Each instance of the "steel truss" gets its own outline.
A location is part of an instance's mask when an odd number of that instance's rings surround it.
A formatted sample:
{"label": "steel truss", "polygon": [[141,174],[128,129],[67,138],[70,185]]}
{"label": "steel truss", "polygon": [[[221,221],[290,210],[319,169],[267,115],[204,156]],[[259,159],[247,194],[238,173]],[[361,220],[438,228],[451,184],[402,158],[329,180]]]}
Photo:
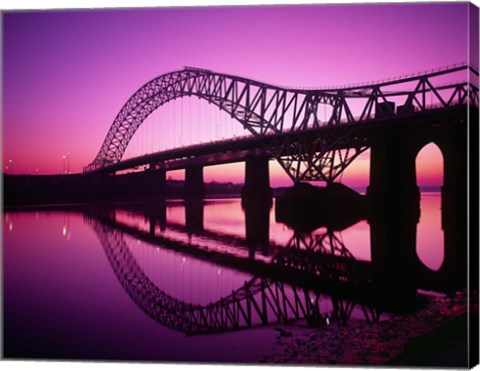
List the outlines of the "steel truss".
{"label": "steel truss", "polygon": [[[268,135],[295,132],[296,136],[282,135],[273,143],[266,144],[267,150],[280,164],[294,182],[306,180],[322,180],[328,182],[334,181],[354,159],[368,147],[361,142],[348,149],[341,149],[340,143],[355,133],[356,128],[354,124],[394,117],[406,117],[429,110],[470,104],[478,107],[478,88],[469,79],[470,72],[478,79],[478,70],[465,64],[461,64],[422,74],[392,79],[387,81],[349,86],[314,89],[305,89],[278,87],[241,77],[190,67],[162,75],[145,84],[129,99],[119,112],[109,130],[99,152],[93,162],[84,168],[84,172],[91,172],[120,161],[133,135],[148,116],[159,107],[175,99],[192,96],[196,96],[226,112],[254,136],[262,138]],[[465,72],[461,83],[444,83],[445,79],[460,71]],[[317,134],[313,141],[302,134],[314,130]],[[322,109],[329,114],[322,120]]]}

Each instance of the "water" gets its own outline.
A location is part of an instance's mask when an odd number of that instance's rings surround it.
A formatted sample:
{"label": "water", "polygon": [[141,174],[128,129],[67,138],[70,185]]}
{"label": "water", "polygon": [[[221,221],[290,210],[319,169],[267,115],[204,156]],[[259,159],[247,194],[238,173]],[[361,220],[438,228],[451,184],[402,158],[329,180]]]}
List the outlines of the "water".
{"label": "water", "polygon": [[[376,281],[362,276],[372,264],[370,225],[365,219],[340,232],[320,228],[310,233],[299,233],[275,221],[274,207],[260,215],[261,211],[254,213],[254,228],[247,231],[244,212],[239,199],[220,199],[185,205],[184,201],[169,201],[163,206],[122,205],[114,209],[79,208],[5,212],[3,224],[4,246],[4,353],[6,357],[69,359],[104,359],[229,362],[259,362],[262,357],[278,350],[277,329],[284,325],[320,328],[334,322],[346,325],[352,321],[388,321],[392,315],[391,308],[380,308],[360,295],[370,293]],[[422,194],[422,216],[417,227],[416,256],[429,273],[440,270],[444,257],[439,194]],[[341,296],[333,283],[340,282]],[[350,302],[351,310],[344,308]]]}

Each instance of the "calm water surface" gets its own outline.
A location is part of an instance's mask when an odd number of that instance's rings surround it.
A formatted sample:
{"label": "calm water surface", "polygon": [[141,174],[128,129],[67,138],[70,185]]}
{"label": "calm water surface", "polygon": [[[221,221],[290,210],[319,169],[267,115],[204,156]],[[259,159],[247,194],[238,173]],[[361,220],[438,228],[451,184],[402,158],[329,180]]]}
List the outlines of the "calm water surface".
{"label": "calm water surface", "polygon": [[[266,276],[262,274],[264,267],[287,261],[300,274],[338,275],[338,280],[348,282],[351,277],[345,270],[368,266],[371,261],[370,226],[365,219],[339,232],[320,228],[310,233],[296,231],[275,221],[274,207],[261,216],[253,231],[247,232],[245,214],[239,199],[205,200],[203,205],[185,205],[183,201],[168,201],[165,208],[124,205],[116,209],[91,210],[87,208],[65,211],[5,211],[3,220],[4,302],[4,352],[6,357],[41,358],[154,360],[177,361],[259,362],[262,356],[275,352],[279,313],[285,316],[284,322],[300,326],[312,325],[319,326],[335,321],[365,320],[368,306],[357,305],[348,313],[338,310],[338,301],[327,282],[325,290],[300,286],[289,277],[283,283],[275,269]],[[443,261],[443,232],[440,225],[440,194],[423,194],[421,219],[417,227],[417,254],[421,263],[432,271],[439,270]],[[312,256],[337,256],[322,261],[312,265]],[[388,311],[381,311],[378,320],[389,320]],[[250,324],[245,324],[246,312],[251,311]],[[255,304],[262,302],[262,294],[266,301],[265,308]],[[243,329],[233,332],[232,323]],[[296,255],[286,255],[286,251],[294,251]],[[235,319],[222,321],[221,316]],[[253,298],[247,306],[247,297]]]}

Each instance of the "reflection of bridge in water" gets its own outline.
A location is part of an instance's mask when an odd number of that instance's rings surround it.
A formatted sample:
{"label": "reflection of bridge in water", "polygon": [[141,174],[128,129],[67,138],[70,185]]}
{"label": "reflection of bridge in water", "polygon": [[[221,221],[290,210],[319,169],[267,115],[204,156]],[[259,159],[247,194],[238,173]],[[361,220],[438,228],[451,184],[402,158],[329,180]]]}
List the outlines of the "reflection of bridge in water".
{"label": "reflection of bridge in water", "polygon": [[[294,232],[285,246],[261,244],[258,254],[252,253],[252,240],[207,230],[197,223],[193,227],[165,221],[159,223],[159,215],[165,215],[165,203],[155,206],[126,205],[121,208],[87,212],[86,217],[97,233],[111,265],[120,282],[129,295],[145,313],[164,325],[188,333],[201,333],[225,331],[277,323],[291,323],[298,320],[304,320],[311,326],[318,326],[331,321],[346,323],[355,309],[368,321],[378,321],[382,312],[401,313],[415,305],[417,289],[447,289],[452,276],[440,279],[446,272],[433,272],[425,268],[419,270],[418,258],[412,262],[410,254],[398,254],[376,261],[374,252],[371,262],[356,260],[343,242],[338,231],[327,230],[316,234]],[[177,299],[160,290],[144,272],[130,250],[124,236],[130,236],[161,248],[176,251],[212,263],[252,274],[253,278],[230,294],[209,305],[195,305]],[[331,309],[320,311],[320,300],[330,302]],[[124,210],[132,214],[130,222],[115,211]],[[230,250],[216,249],[216,244],[231,246]],[[174,238],[166,232],[172,230],[181,237]],[[373,220],[371,232],[379,231]],[[256,231],[253,236],[265,236],[264,232]],[[195,209],[203,214],[203,207]],[[372,236],[372,250],[376,238]],[[134,220],[146,222],[138,225]],[[163,223],[159,231],[155,227]],[[258,248],[259,244],[254,244],[253,249]]]}
{"label": "reflection of bridge in water", "polygon": [[[365,272],[368,268],[368,262],[355,259],[338,236],[336,231],[327,228],[319,235],[293,232],[286,244],[280,244],[269,241],[269,209],[261,210],[255,208],[256,213],[245,212],[245,237],[206,229],[203,225],[203,201],[194,204],[193,211],[188,209],[193,205],[189,202],[185,202],[185,214],[187,218],[185,225],[179,223],[166,220],[166,204],[163,202],[145,207],[140,204],[125,204],[100,215],[104,223],[110,223],[112,227],[118,228],[142,240],[153,243],[179,245],[179,249],[192,250],[193,255],[201,252],[205,255],[222,255],[222,261],[227,261],[226,257],[231,256],[232,260],[239,260],[251,268],[258,264],[280,264],[286,266],[295,266],[294,259],[305,263],[303,267],[297,266],[298,270],[314,274],[316,264],[325,263],[325,269],[327,264],[348,266],[352,270]],[[290,250],[306,256],[302,258],[295,258],[293,254],[291,263],[286,260]],[[321,262],[316,263],[317,256]],[[160,225],[159,229],[155,228]],[[211,260],[215,261],[216,257]]]}
{"label": "reflection of bridge in water", "polygon": [[[270,219],[270,207],[259,207],[252,205],[244,207],[245,237],[236,236],[204,228],[204,201],[200,200],[189,201],[184,202],[185,210],[185,225],[166,220],[166,203],[162,201],[148,206],[137,204],[123,205],[122,209],[140,217],[145,222],[143,238],[147,237],[147,231],[150,236],[162,236],[166,241],[171,235],[170,230],[189,237],[183,238],[199,248],[214,255],[215,251],[211,246],[222,245],[234,250],[233,255],[254,261],[254,259],[270,262],[274,258],[278,261],[283,261],[286,267],[295,265],[295,260],[299,260],[295,272],[302,271],[311,272],[316,270],[315,265],[334,264],[348,266],[349,270],[355,272],[362,277],[371,277],[375,274],[391,276],[386,282],[404,282],[394,276],[402,277],[406,281],[413,280],[418,287],[429,290],[443,290],[464,287],[466,278],[464,267],[465,250],[461,249],[445,240],[444,253],[444,262],[438,271],[432,271],[421,262],[416,252],[416,231],[418,219],[410,218],[401,223],[395,223],[395,210],[390,212],[390,221],[387,220],[388,214],[384,216],[373,214],[368,220],[370,227],[370,242],[371,262],[354,259],[340,238],[340,230],[349,226],[341,223],[341,228],[333,227],[327,228],[324,233],[304,233],[300,231],[292,232],[290,240],[279,246],[271,242],[269,237]],[[442,227],[447,238],[450,232],[451,223],[445,222]],[[128,223],[123,226],[131,233],[139,233],[136,228],[128,228]],[[409,267],[410,273],[407,280],[404,267]],[[218,249],[223,253],[221,261],[229,251]],[[117,219],[117,228],[122,220]],[[349,219],[350,225],[356,222]],[[289,261],[284,260],[287,253]],[[208,247],[208,241],[213,242]]]}
{"label": "reflection of bridge in water", "polygon": [[[115,209],[87,213],[86,217],[97,233],[113,270],[127,293],[142,310],[161,324],[190,334],[226,331],[250,327],[304,320],[311,326],[319,326],[330,321],[346,323],[355,309],[368,321],[378,321],[382,312],[401,313],[415,306],[417,288],[432,288],[429,282],[435,282],[434,288],[449,288],[444,285],[451,277],[438,281],[443,272],[418,271],[418,266],[406,256],[396,255],[394,261],[384,258],[379,265],[374,259],[370,262],[356,260],[342,241],[338,231],[327,230],[323,233],[315,234],[292,232],[292,236],[285,246],[269,244],[258,256],[247,252],[252,246],[245,238],[220,234],[200,228],[188,228],[179,224],[165,222],[165,228],[184,235],[183,239],[172,238],[163,231],[152,230],[149,224],[158,225],[158,215],[152,218],[152,205],[146,208],[128,204],[124,209],[133,214],[132,220],[148,220],[146,224],[139,226],[116,214]],[[125,236],[131,236],[155,246],[180,252],[202,260],[252,274],[253,278],[230,294],[209,305],[196,305],[179,300],[163,292],[144,272],[129,249]],[[231,240],[236,242],[235,252],[215,249],[215,242],[228,244]],[[329,301],[331,309],[320,310],[320,300]],[[205,239],[202,246],[190,236],[200,236]],[[394,276],[400,271],[404,271],[402,276]],[[163,214],[162,207],[154,208]]]}
{"label": "reflection of bridge in water", "polygon": [[[268,273],[263,276],[256,276],[226,297],[208,305],[195,305],[178,300],[160,290],[145,274],[130,251],[124,236],[125,228],[114,227],[106,222],[105,218],[86,216],[99,238],[114,272],[127,293],[144,312],[161,324],[180,331],[191,334],[219,332],[278,323],[290,323],[304,319],[309,326],[318,326],[335,321],[345,324],[357,304],[367,321],[379,321],[380,311],[361,302],[352,296],[348,298],[330,294],[332,310],[321,312],[320,302],[324,296],[318,288],[308,288],[308,284],[304,282],[301,286],[287,283],[289,278],[280,279],[269,277]],[[322,269],[322,273],[326,272],[329,280],[341,282],[346,271],[338,269],[339,278],[333,270],[339,268],[338,264],[325,264]],[[348,278],[347,284],[355,286],[352,278]]]}

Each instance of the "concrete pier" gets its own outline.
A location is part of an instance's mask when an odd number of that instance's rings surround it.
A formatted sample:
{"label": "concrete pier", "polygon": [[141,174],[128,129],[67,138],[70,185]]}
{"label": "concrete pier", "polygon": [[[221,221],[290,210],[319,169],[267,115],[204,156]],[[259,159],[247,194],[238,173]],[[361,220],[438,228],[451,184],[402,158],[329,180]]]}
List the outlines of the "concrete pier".
{"label": "concrete pier", "polygon": [[269,175],[269,156],[265,153],[261,153],[259,154],[254,154],[246,156],[245,165],[245,183],[242,192],[242,199],[264,199],[272,197],[272,189],[270,188]]}
{"label": "concrete pier", "polygon": [[149,168],[146,172],[147,179],[145,184],[147,189],[147,192],[153,196],[158,196],[165,197],[167,191],[166,172],[165,168],[164,168],[163,164],[150,164]]}
{"label": "concrete pier", "polygon": [[183,198],[203,198],[205,194],[204,182],[203,177],[203,166],[190,166],[185,169],[185,182],[183,192]]}

